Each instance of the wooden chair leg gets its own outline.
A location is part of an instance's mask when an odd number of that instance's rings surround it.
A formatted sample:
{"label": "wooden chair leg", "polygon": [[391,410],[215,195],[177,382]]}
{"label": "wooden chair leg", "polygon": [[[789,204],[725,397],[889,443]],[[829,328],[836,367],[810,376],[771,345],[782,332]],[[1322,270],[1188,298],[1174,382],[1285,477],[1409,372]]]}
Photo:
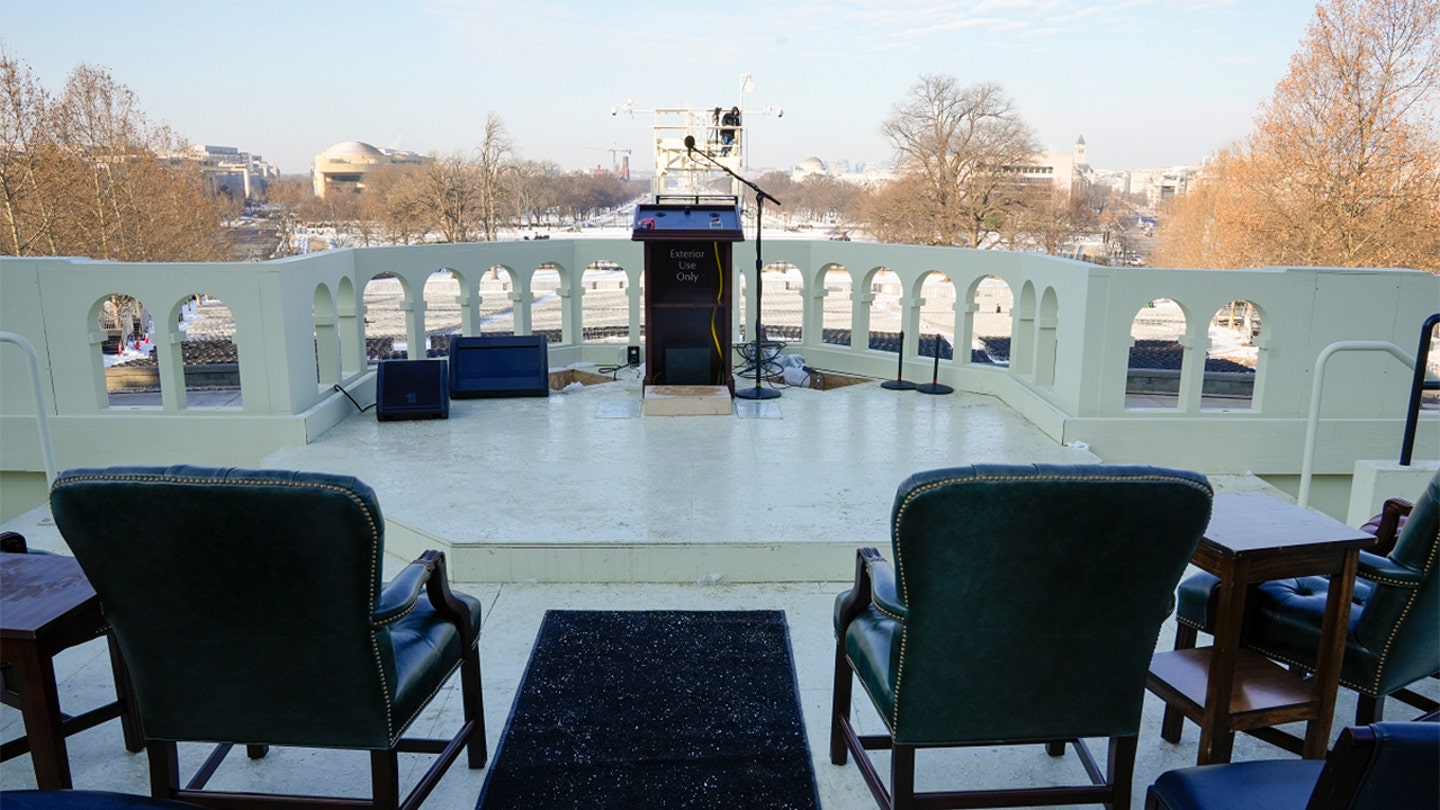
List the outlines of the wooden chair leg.
{"label": "wooden chair leg", "polygon": [[1355,718],[1356,726],[1368,725],[1383,720],[1385,697],[1373,697],[1363,694],[1358,694]]}
{"label": "wooden chair leg", "polygon": [[1113,801],[1106,806],[1114,810],[1126,810],[1130,809],[1136,757],[1138,749],[1138,735],[1122,737],[1111,737],[1107,759],[1107,781],[1112,791]]}
{"label": "wooden chair leg", "polygon": [[891,810],[912,810],[915,806],[915,783],[914,779],[915,761],[915,746],[897,744],[892,747],[891,756]]}
{"label": "wooden chair leg", "polygon": [[143,750],[145,745],[141,723],[139,718],[137,699],[125,665],[112,632],[106,635],[117,700],[123,707],[120,717],[123,737],[126,749],[133,753]]}
{"label": "wooden chair leg", "polygon": [[395,748],[383,751],[375,750],[370,751],[372,778],[372,810],[396,810],[399,806],[399,783],[398,752]]}
{"label": "wooden chair leg", "polygon": [[462,680],[461,687],[465,722],[475,722],[475,730],[467,745],[467,764],[470,769],[479,769],[485,767],[488,757],[483,704],[482,676],[477,649],[472,648],[462,661],[461,676]]}
{"label": "wooden chair leg", "polygon": [[834,680],[832,690],[832,705],[830,747],[830,761],[836,765],[845,765],[848,761],[848,750],[844,734],[841,727],[841,719],[849,719],[851,706],[853,682],[853,675],[844,654],[843,648],[837,640],[835,659]]}
{"label": "wooden chair leg", "polygon": [[[1177,709],[1167,704],[1164,710],[1161,728],[1161,738],[1171,743],[1180,743],[1184,721],[1184,715]],[[1196,646],[1199,631],[1183,623],[1177,622],[1174,647],[1175,650],[1192,649]]]}
{"label": "wooden chair leg", "polygon": [[0,703],[18,709],[21,705],[18,691],[16,689],[17,685],[11,680],[15,677],[11,664],[0,664]]}
{"label": "wooden chair leg", "polygon": [[172,741],[157,741],[151,740],[146,742],[146,749],[149,769],[151,797],[162,799],[173,799],[180,788],[177,744]]}

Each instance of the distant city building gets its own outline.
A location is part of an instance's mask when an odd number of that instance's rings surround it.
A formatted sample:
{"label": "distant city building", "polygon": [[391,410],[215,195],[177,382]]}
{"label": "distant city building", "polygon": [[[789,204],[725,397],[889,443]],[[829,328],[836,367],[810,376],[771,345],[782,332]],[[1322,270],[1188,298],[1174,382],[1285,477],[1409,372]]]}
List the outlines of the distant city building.
{"label": "distant city building", "polygon": [[203,177],[211,193],[224,194],[249,199],[264,196],[267,180],[278,177],[279,172],[276,167],[263,161],[261,156],[241,151],[234,147],[206,145],[193,146],[190,154],[175,156],[181,160],[194,161],[200,164]]}
{"label": "distant city building", "polygon": [[1068,196],[1083,190],[1091,184],[1094,172],[1087,162],[1087,145],[1082,135],[1077,138],[1071,153],[1048,153],[1035,155],[1030,163],[1005,167],[1006,171],[1017,175],[1027,183],[1048,184],[1056,191]]}
{"label": "distant city building", "polygon": [[829,168],[819,157],[811,156],[793,169],[791,174],[792,180],[801,181],[810,176],[829,176]]}
{"label": "distant city building", "polygon": [[[1082,134],[1077,139],[1071,152],[1036,154],[1030,163],[1005,167],[1006,171],[1015,175],[1024,183],[1045,183],[1066,194],[1073,194],[1093,186],[1103,186],[1125,195],[1142,194],[1148,206],[1155,208],[1176,197],[1186,194],[1202,176],[1208,160],[1197,163],[1149,169],[1117,170],[1096,169],[1088,164],[1088,146]],[[798,183],[811,176],[828,176],[867,187],[893,179],[894,173],[881,165],[858,163],[851,171],[849,161],[839,160],[828,162],[812,155],[791,169],[791,179]]]}
{"label": "distant city building", "polygon": [[827,176],[862,187],[867,187],[895,178],[893,173],[880,164],[856,164],[853,170],[848,160],[837,160],[828,164],[818,157],[812,155],[791,169],[791,179],[796,182],[801,182],[810,176]]}
{"label": "distant city building", "polygon": [[[1005,167],[1005,171],[1016,176],[1025,183],[1047,183],[1068,195],[1084,189],[1090,184],[1095,171],[1087,164],[1087,144],[1082,135],[1077,140],[1071,153],[1036,154],[1030,163]],[[878,164],[857,164],[853,172],[848,161],[840,160],[829,163],[812,155],[791,170],[791,179],[799,182],[810,176],[827,176],[866,187],[894,179],[894,172]]]}
{"label": "distant city building", "polygon": [[316,156],[312,168],[313,187],[316,196],[323,198],[330,189],[359,191],[364,189],[366,175],[386,166],[395,165],[416,165],[430,162],[430,158],[412,152],[378,148],[366,143],[355,141],[340,142]]}
{"label": "distant city building", "polygon": [[1198,163],[1159,168],[1098,172],[1096,179],[1097,184],[1105,185],[1122,194],[1144,194],[1147,204],[1153,208],[1188,192],[1202,175],[1206,163]]}

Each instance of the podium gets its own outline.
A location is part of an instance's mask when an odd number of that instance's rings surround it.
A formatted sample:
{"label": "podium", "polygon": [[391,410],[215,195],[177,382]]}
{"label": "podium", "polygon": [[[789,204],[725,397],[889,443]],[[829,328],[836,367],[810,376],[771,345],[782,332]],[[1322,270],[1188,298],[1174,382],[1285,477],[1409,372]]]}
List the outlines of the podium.
{"label": "podium", "polygon": [[732,243],[744,240],[736,197],[659,197],[655,203],[637,205],[631,239],[644,242],[645,386],[723,386],[733,395],[735,389],[730,355],[733,289]]}

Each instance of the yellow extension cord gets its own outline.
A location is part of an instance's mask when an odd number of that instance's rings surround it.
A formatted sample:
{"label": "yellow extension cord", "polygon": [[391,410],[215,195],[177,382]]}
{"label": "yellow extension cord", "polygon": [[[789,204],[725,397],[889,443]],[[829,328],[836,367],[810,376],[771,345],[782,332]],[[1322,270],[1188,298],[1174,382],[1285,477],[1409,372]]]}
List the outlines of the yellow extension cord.
{"label": "yellow extension cord", "polygon": [[719,283],[715,305],[712,309],[711,324],[712,341],[717,352],[717,357],[722,361],[722,369],[725,359],[724,351],[720,344],[716,323],[717,314],[723,300],[724,288],[724,269],[719,255],[718,242],[712,242],[717,268]]}

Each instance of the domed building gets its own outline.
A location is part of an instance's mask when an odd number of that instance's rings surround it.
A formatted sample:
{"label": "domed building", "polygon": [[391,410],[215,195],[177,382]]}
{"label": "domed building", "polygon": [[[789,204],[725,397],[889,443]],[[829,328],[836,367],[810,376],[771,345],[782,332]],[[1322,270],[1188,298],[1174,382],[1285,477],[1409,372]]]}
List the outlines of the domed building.
{"label": "domed building", "polygon": [[315,196],[324,197],[331,188],[357,192],[365,188],[365,175],[384,166],[425,163],[430,159],[413,152],[381,149],[364,142],[354,141],[344,141],[336,144],[316,156],[312,169]]}
{"label": "domed building", "polygon": [[809,176],[816,175],[824,176],[829,174],[829,170],[824,161],[814,155],[805,160],[792,171],[792,180],[796,181],[800,181]]}

